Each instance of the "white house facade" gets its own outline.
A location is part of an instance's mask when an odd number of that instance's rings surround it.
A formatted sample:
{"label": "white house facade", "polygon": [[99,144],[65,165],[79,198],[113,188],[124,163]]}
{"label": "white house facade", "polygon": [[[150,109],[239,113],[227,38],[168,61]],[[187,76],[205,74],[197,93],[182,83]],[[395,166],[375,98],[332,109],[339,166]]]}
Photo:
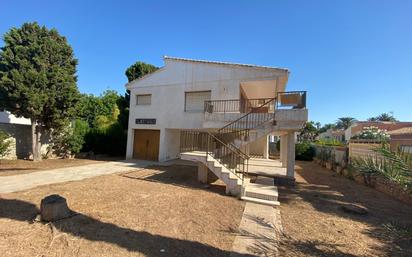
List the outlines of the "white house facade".
{"label": "white house facade", "polygon": [[[294,177],[294,145],[295,133],[307,122],[306,92],[285,92],[289,74],[288,69],[250,65],[164,57],[165,66],[158,70],[126,85],[130,92],[130,109],[126,159],[142,159],[164,161],[179,158],[203,162],[206,168],[210,158],[215,158],[216,166],[229,167],[229,172],[237,176],[240,168],[250,156],[258,156],[268,159],[268,140],[270,135],[280,136],[281,140],[280,160],[289,177]],[[196,154],[201,155],[197,160]],[[214,167],[207,168],[213,171]]]}

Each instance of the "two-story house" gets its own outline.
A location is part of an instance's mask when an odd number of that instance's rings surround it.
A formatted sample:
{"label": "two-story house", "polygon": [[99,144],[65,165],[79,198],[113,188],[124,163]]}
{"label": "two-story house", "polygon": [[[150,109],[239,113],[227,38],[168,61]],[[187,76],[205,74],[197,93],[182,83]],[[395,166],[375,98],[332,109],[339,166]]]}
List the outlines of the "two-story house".
{"label": "two-story house", "polygon": [[295,133],[307,122],[306,92],[285,92],[289,74],[288,69],[242,64],[197,60],[169,57],[164,57],[165,66],[158,70],[126,85],[131,95],[126,159],[140,159],[162,161],[180,158],[199,162],[199,178],[211,171],[226,183],[228,193],[239,195],[247,177],[248,161],[252,154],[268,158],[268,140],[270,135],[281,136],[280,162],[284,168],[288,177],[294,178],[295,148]]}

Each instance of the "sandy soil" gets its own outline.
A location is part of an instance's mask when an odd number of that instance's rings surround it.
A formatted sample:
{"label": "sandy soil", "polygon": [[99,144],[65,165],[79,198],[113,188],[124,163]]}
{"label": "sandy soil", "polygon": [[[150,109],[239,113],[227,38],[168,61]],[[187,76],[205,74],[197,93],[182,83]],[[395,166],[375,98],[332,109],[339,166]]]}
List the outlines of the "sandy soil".
{"label": "sandy soil", "polygon": [[[412,256],[412,207],[404,204],[372,189],[340,176],[313,163],[307,162],[298,162],[300,168],[297,173],[297,186],[293,189],[281,188],[279,194],[281,203],[280,207],[282,220],[285,232],[280,249],[280,256]],[[354,203],[366,207],[369,211],[367,215],[348,214],[342,211],[341,206]]]}
{"label": "sandy soil", "polygon": [[0,176],[7,176],[23,174],[44,170],[54,169],[61,168],[79,166],[83,165],[100,163],[102,161],[108,161],[105,159],[100,160],[80,159],[46,159],[39,162],[35,162],[27,160],[0,160]]}
{"label": "sandy soil", "polygon": [[[25,191],[0,195],[0,256],[228,256],[235,236],[229,232],[237,229],[243,212],[244,202],[224,195],[224,187],[218,183],[206,188],[196,181],[196,167],[182,166],[173,166],[169,167],[159,167],[126,173],[103,176],[80,181],[44,186]],[[66,198],[70,208],[79,214],[70,218],[47,224],[32,221],[38,211],[40,200],[50,194],[60,194]]]}

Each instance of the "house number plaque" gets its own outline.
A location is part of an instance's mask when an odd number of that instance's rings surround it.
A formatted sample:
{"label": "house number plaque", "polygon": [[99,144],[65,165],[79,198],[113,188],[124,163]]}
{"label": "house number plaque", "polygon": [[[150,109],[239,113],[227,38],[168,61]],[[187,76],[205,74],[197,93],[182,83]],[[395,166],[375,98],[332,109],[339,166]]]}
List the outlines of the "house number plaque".
{"label": "house number plaque", "polygon": [[137,124],[149,125],[153,125],[156,124],[156,119],[136,119],[135,122]]}

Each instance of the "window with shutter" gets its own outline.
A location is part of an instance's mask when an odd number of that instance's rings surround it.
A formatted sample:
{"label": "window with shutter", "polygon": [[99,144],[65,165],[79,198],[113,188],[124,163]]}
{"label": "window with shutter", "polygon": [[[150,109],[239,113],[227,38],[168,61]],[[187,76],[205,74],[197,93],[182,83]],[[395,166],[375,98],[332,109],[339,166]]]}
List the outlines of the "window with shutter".
{"label": "window with shutter", "polygon": [[204,108],[204,102],[210,100],[211,100],[211,91],[198,91],[196,92],[185,92],[185,112],[203,112]]}
{"label": "window with shutter", "polygon": [[412,146],[408,145],[401,145],[400,147],[400,151],[405,152],[403,153],[408,153],[412,154]]}
{"label": "window with shutter", "polygon": [[136,105],[151,105],[151,94],[147,94],[145,95],[136,95]]}

